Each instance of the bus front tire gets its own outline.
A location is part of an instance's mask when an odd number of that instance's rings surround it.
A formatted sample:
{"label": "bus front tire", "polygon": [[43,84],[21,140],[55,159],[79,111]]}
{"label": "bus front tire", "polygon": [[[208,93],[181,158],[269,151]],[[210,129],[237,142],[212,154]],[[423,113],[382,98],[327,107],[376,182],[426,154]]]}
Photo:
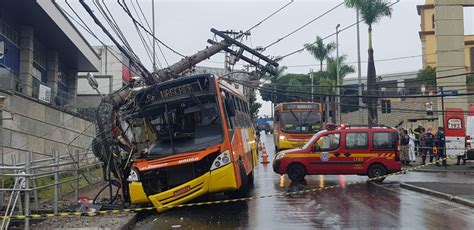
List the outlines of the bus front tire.
{"label": "bus front tire", "polygon": [[304,166],[300,164],[292,164],[288,167],[287,172],[289,179],[295,182],[299,182],[303,181],[306,175],[306,170]]}
{"label": "bus front tire", "polygon": [[[368,170],[368,177],[372,179],[373,178],[379,177],[381,176],[385,176],[387,174],[387,170],[383,165],[379,164],[374,164],[370,166]],[[385,177],[382,178],[374,180],[377,182],[382,182],[385,178]]]}
{"label": "bus front tire", "polygon": [[[242,163],[239,163],[240,172],[241,184],[240,188],[234,191],[229,192],[229,196],[234,199],[239,198],[243,198],[247,196],[250,190],[249,178],[246,174],[245,169]],[[253,174],[251,173],[252,174],[252,178],[253,178]]]}

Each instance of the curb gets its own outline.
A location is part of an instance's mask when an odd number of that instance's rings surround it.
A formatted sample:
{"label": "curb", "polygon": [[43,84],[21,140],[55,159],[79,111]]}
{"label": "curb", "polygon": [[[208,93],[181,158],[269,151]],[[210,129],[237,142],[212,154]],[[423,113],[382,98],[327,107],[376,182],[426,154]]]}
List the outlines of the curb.
{"label": "curb", "polygon": [[429,169],[416,169],[415,172],[420,172],[437,173],[450,172],[454,173],[465,174],[474,174],[474,171],[472,170],[445,170]]}
{"label": "curb", "polygon": [[457,196],[436,191],[413,185],[408,184],[401,182],[399,187],[430,195],[438,197],[445,199],[468,206],[474,208],[474,202]]}
{"label": "curb", "polygon": [[119,227],[117,228],[120,230],[127,230],[131,229],[135,226],[137,222],[137,218],[138,214],[136,212],[131,219],[130,217],[130,220],[126,223]]}

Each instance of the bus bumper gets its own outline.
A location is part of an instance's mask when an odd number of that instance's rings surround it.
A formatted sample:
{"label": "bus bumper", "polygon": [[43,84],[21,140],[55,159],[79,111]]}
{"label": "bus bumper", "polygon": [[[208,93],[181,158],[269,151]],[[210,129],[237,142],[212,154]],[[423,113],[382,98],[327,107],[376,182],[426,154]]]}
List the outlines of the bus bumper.
{"label": "bus bumper", "polygon": [[302,146],[307,142],[303,140],[301,141],[295,141],[279,140],[279,147],[278,145],[279,150],[291,149],[296,148],[302,147]]}
{"label": "bus bumper", "polygon": [[144,198],[152,203],[158,212],[162,212],[174,206],[187,202],[207,193],[215,192],[219,192],[236,189],[238,188],[236,181],[233,163],[212,171],[205,174],[186,183],[169,190],[157,194],[151,195],[146,198],[146,195],[140,182],[134,182],[129,184],[130,194],[132,203],[145,203],[142,202]]}

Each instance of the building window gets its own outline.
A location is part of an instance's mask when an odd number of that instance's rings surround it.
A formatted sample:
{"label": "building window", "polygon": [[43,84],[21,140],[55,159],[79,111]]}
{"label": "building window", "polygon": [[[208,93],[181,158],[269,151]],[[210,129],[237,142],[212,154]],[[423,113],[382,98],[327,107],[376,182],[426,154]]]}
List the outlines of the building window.
{"label": "building window", "polygon": [[35,40],[34,42],[33,57],[33,61],[44,69],[47,69],[47,50],[44,45],[39,42],[40,41]]}
{"label": "building window", "polygon": [[4,21],[0,20],[0,34],[2,35],[16,46],[19,47],[20,39],[19,32],[14,29],[14,28],[10,26],[6,23]]}

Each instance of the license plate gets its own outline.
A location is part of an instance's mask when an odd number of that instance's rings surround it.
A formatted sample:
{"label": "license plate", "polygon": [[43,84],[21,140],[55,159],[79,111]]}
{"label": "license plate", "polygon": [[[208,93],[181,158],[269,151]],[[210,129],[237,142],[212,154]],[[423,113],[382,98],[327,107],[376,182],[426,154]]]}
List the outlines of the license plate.
{"label": "license plate", "polygon": [[185,186],[187,187],[184,187],[174,192],[174,196],[178,196],[187,192],[191,190],[190,186]]}

